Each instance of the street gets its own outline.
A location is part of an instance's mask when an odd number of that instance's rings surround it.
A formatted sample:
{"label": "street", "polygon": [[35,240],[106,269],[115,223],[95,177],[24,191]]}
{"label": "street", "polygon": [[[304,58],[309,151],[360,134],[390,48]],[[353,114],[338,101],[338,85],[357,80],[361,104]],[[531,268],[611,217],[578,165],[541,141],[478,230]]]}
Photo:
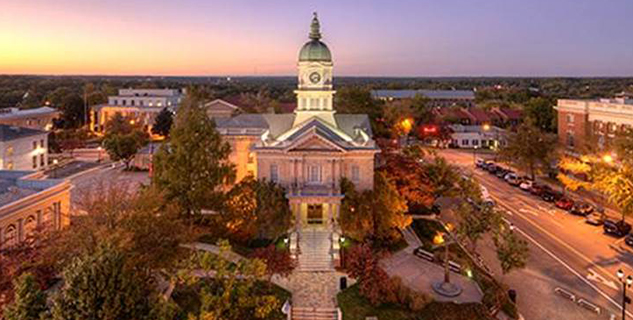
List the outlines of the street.
{"label": "street", "polygon": [[[544,319],[609,319],[614,315],[618,320],[621,316],[621,285],[615,271],[622,268],[627,276],[632,272],[633,256],[622,244],[623,240],[604,235],[602,227],[597,227],[586,224],[583,217],[575,216],[519,189],[511,186],[501,179],[482,170],[474,169],[473,153],[469,151],[442,150],[439,154],[455,165],[472,174],[490,193],[497,203],[498,208],[505,212],[504,216],[530,244],[530,258],[526,268],[503,276],[498,268],[494,274],[518,292],[519,309],[526,319],[535,320]],[[592,306],[585,303],[586,309],[554,292],[558,287],[575,295],[577,303],[579,298],[601,309],[600,316],[588,310]],[[481,253],[489,265],[496,266],[495,253],[490,240]]]}

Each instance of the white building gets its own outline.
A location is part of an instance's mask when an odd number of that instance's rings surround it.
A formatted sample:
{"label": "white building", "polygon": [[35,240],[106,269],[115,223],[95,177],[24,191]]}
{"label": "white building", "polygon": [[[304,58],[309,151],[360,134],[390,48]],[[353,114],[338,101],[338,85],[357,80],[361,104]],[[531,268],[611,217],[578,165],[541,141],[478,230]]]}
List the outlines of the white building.
{"label": "white building", "polygon": [[34,129],[18,127],[0,124],[0,151],[1,155],[0,162],[0,169],[5,170],[40,170],[46,168],[48,161],[48,133],[44,131]]}
{"label": "white building", "polygon": [[451,139],[451,146],[459,148],[463,148],[470,149],[474,148],[495,149],[501,146],[505,145],[505,130],[493,126],[483,125],[485,126],[475,125],[451,125],[450,128],[452,130]]}
{"label": "white building", "polygon": [[38,108],[26,109],[10,108],[0,109],[0,124],[3,124],[13,126],[50,131],[53,125],[53,120],[59,116],[59,111],[50,107],[42,107]]}
{"label": "white building", "polygon": [[91,131],[99,133],[104,133],[106,123],[117,113],[130,118],[150,131],[156,116],[164,107],[175,112],[185,96],[185,89],[120,89],[118,95],[108,97],[108,103],[102,105],[94,106],[91,116]]}

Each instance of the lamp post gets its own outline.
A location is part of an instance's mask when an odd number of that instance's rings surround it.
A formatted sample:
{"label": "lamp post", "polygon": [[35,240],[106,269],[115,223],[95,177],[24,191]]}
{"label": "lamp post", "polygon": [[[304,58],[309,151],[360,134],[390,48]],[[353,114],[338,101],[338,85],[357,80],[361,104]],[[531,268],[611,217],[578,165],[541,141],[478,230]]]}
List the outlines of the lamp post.
{"label": "lamp post", "polygon": [[56,178],[56,172],[58,164],[58,159],[54,159],[53,162],[53,178]]}
{"label": "lamp post", "polygon": [[102,147],[100,146],[99,145],[97,149],[98,151],[98,158],[97,163],[100,163],[101,161],[101,153]]}
{"label": "lamp post", "polygon": [[476,165],[476,154],[478,147],[479,146],[474,146],[473,149],[473,164]]}
{"label": "lamp post", "polygon": [[626,314],[626,303],[630,303],[630,299],[626,296],[626,291],[633,283],[633,277],[630,275],[628,275],[625,280],[625,275],[622,269],[617,270],[617,276],[622,284],[623,291],[622,304],[622,320],[625,320]]}
{"label": "lamp post", "polygon": [[[452,237],[450,233],[453,227],[450,223],[446,223],[448,224],[444,225],[446,232],[439,232],[434,236],[433,241],[434,245],[444,245],[444,282],[437,282],[432,285],[433,290],[439,294],[448,297],[454,297],[460,295],[462,291],[461,287],[458,285],[450,282],[449,247],[450,243],[448,237]],[[454,239],[451,240],[455,241]]]}

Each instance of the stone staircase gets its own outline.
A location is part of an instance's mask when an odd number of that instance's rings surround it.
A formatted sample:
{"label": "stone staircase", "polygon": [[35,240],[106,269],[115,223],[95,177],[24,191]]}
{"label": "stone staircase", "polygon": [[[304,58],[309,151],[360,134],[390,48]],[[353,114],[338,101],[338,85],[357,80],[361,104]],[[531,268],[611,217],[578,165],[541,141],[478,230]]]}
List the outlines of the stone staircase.
{"label": "stone staircase", "polygon": [[338,310],[335,308],[313,308],[297,307],[293,307],[291,313],[291,319],[294,320],[338,320]]}
{"label": "stone staircase", "polygon": [[298,256],[298,263],[297,270],[305,272],[332,271],[334,270],[332,255],[332,247],[331,230],[309,229],[307,230],[302,230],[299,236],[299,248],[300,252]]}

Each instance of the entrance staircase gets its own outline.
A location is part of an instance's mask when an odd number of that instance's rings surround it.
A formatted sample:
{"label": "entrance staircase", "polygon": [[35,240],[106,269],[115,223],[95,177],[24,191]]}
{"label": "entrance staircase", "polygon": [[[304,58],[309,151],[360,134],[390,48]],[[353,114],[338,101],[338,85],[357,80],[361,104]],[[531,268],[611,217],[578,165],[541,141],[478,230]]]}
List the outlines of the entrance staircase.
{"label": "entrance staircase", "polygon": [[292,308],[291,317],[292,320],[338,320],[338,310],[334,308],[312,308],[296,307]]}
{"label": "entrance staircase", "polygon": [[297,270],[305,272],[334,271],[332,255],[332,248],[331,231],[324,229],[303,229],[299,235],[299,250]]}

